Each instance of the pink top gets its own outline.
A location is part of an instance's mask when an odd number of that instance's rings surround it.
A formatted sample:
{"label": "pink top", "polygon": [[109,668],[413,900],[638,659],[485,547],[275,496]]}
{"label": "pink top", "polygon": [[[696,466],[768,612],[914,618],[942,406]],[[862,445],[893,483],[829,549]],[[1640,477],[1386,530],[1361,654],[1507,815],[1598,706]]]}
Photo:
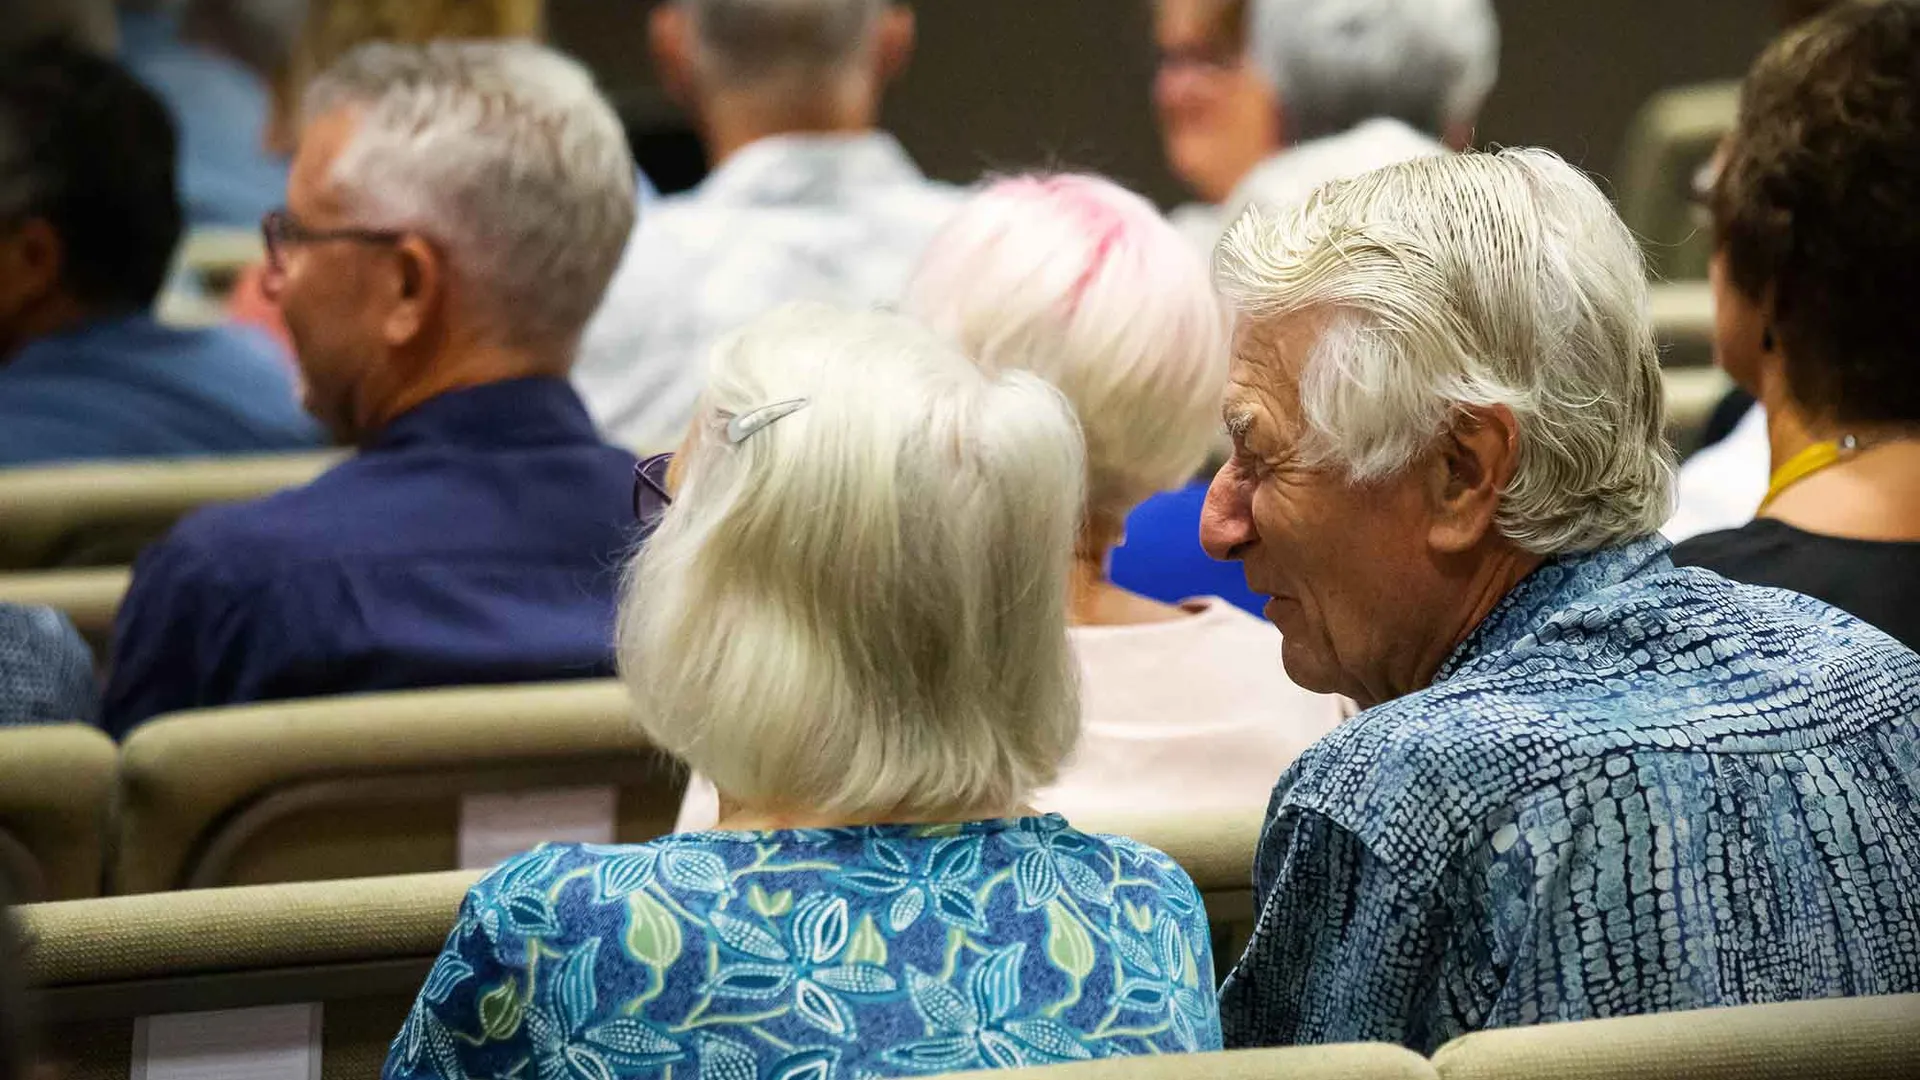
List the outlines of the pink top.
{"label": "pink top", "polygon": [[[1036,809],[1092,821],[1181,813],[1263,809],[1280,774],[1309,745],[1338,725],[1351,709],[1341,697],[1311,693],[1292,683],[1281,666],[1280,635],[1273,626],[1214,597],[1184,601],[1188,619],[1123,626],[1077,626],[1068,631],[1080,661],[1083,730],[1080,744],[1055,784],[1032,800]],[[692,779],[676,826],[681,832],[709,828],[718,818],[717,794],[698,774]]]}

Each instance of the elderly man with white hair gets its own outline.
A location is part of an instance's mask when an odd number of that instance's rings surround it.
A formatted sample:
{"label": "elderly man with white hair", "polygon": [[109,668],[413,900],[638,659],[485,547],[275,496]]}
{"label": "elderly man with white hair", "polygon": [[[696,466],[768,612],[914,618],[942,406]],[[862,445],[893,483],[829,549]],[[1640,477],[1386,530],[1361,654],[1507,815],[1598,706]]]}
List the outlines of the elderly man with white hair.
{"label": "elderly man with white hair", "polygon": [[956,208],[960,194],[925,178],[895,138],[876,127],[883,91],[906,66],[914,44],[914,20],[907,6],[882,0],[671,0],[655,8],[650,29],[655,62],[671,94],[694,116],[715,169],[696,190],[663,200],[644,213],[604,304],[588,331],[574,379],[604,432],[626,445],[656,450],[678,442],[704,385],[707,352],[719,338],[784,303],[807,300],[861,309],[895,302],[924,246]]}
{"label": "elderly man with white hair", "polygon": [[1247,16],[1248,56],[1275,94],[1282,148],[1246,175],[1226,201],[1222,228],[1253,203],[1284,209],[1304,200],[1319,185],[1402,161],[1470,146],[1476,118],[1497,77],[1499,44],[1498,22],[1490,0],[1254,0]]}
{"label": "elderly man with white hair", "polygon": [[1634,240],[1591,181],[1546,151],[1422,158],[1329,187],[1287,216],[1251,211],[1222,242],[1215,277],[1239,315],[1224,411],[1235,449],[1210,490],[1201,539],[1216,557],[1238,560],[1283,635],[1283,664],[1301,686],[1351,696],[1364,711],[1308,750],[1279,781],[1255,862],[1259,926],[1221,994],[1229,1045],[1384,1040],[1424,1052],[1473,1029],[1755,1002],[1920,989],[1920,656],[1855,618],[1807,597],[1674,567],[1657,529],[1669,510],[1672,475],[1642,261]]}
{"label": "elderly man with white hair", "polygon": [[297,350],[308,410],[358,454],[301,489],[192,515],[140,559],[120,616],[106,720],[117,733],[165,711],[249,701],[425,686],[610,675],[617,566],[634,540],[628,505],[634,456],[603,443],[567,377],[582,330],[614,269],[634,214],[634,167],[618,120],[581,66],[535,44],[465,42],[413,47],[370,44],[344,58],[310,86],[285,209],[266,218],[269,278]]}

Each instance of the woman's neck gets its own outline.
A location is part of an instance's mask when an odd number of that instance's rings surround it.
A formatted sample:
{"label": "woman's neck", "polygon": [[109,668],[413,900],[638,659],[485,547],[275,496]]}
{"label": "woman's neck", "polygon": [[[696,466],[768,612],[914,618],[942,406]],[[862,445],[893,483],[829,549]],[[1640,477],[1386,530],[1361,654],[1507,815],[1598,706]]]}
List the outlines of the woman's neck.
{"label": "woman's neck", "polygon": [[1820,535],[1875,541],[1907,541],[1920,539],[1920,426],[1893,424],[1851,424],[1811,413],[1789,395],[1778,366],[1764,377],[1760,401],[1766,407],[1771,466],[1775,472],[1814,445],[1852,438],[1859,448],[1836,463],[1794,483],[1770,501],[1760,516]]}
{"label": "woman's neck", "polygon": [[980,806],[972,809],[937,813],[889,812],[841,815],[753,808],[734,801],[723,794],[719,796],[719,818],[714,828],[721,831],[766,831],[856,827],[878,825],[939,825],[1035,816],[1037,812],[1022,799],[1011,806]]}
{"label": "woman's neck", "polygon": [[1190,616],[1188,611],[1138,595],[1112,584],[1109,577],[1111,550],[1118,543],[1104,543],[1098,536],[1082,536],[1069,576],[1068,621],[1074,626],[1133,625],[1173,621]]}

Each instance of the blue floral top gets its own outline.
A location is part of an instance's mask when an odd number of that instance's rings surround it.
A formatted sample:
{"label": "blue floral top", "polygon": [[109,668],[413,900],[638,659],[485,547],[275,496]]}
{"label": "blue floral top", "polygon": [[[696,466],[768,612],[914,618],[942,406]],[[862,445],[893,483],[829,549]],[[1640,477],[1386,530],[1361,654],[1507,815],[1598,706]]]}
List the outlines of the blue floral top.
{"label": "blue floral top", "polygon": [[453,933],[391,1049],[386,1078],[683,1078],[687,1080],[854,1080],[1142,1054],[1204,1051],[1221,1047],[1206,915],[1193,883],[1171,858],[1127,839],[1084,835],[1054,815],[968,824],[680,834],[633,846],[546,845],[504,863],[470,890]]}

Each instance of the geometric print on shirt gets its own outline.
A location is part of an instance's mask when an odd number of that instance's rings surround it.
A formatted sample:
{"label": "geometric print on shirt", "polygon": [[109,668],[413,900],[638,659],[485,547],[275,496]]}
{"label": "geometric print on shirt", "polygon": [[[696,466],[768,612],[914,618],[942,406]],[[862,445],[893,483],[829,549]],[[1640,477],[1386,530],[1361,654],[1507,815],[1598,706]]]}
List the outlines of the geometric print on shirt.
{"label": "geometric print on shirt", "polygon": [[1920,655],[1851,616],[1800,594],[1736,584],[1704,570],[1674,568],[1657,537],[1546,563],[1515,588],[1443,666],[1429,688],[1363,712],[1304,753],[1277,787],[1254,866],[1260,913],[1251,945],[1222,988],[1226,1041],[1235,1046],[1383,1040],[1428,1053],[1454,1036],[1484,1028],[1807,998],[1920,991]]}
{"label": "geometric print on shirt", "polygon": [[679,834],[632,846],[546,845],[504,863],[469,891],[454,930],[389,1053],[387,1078],[582,1080],[653,1077],[693,1080],[853,1080],[1220,1048],[1206,912],[1191,881],[1171,858],[1127,839],[1084,835],[1051,816],[961,824]]}

